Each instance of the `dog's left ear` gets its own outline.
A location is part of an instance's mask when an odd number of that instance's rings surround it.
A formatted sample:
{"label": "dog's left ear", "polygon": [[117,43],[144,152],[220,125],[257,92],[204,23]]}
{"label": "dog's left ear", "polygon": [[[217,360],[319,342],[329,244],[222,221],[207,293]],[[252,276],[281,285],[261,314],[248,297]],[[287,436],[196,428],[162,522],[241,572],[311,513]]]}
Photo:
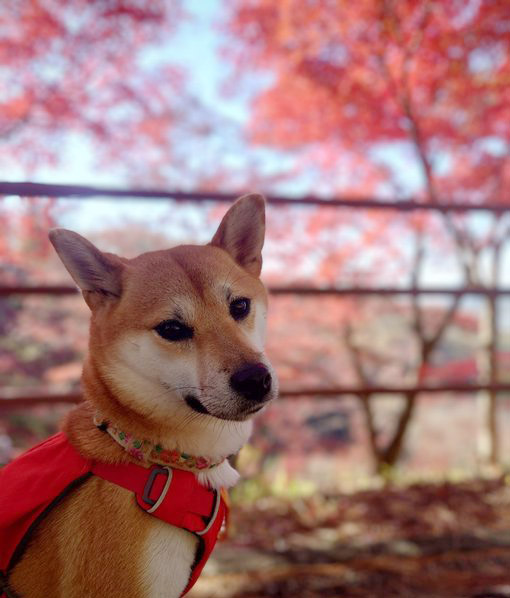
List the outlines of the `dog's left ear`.
{"label": "dog's left ear", "polygon": [[261,253],[264,242],[265,230],[265,198],[259,194],[248,194],[238,199],[225,214],[210,244],[221,248],[228,252],[237,263],[251,274],[258,277],[262,267],[262,257]]}
{"label": "dog's left ear", "polygon": [[109,301],[118,299],[121,295],[122,287],[121,279],[124,266],[120,258],[112,254],[103,253],[89,241],[74,231],[62,229],[52,229],[49,233],[49,238],[61,260],[73,279],[83,292],[83,297],[91,309]]}

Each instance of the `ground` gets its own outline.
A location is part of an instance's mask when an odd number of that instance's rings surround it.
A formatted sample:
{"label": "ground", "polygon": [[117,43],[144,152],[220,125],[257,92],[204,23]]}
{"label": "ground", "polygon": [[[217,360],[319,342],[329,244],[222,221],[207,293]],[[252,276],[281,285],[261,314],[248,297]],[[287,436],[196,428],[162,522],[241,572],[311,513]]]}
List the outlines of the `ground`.
{"label": "ground", "polygon": [[451,483],[411,485],[405,488],[386,488],[343,495],[320,496],[288,502],[270,498],[259,499],[253,506],[233,505],[230,538],[220,544],[190,597],[213,598],[260,598],[264,597],[323,598],[335,597],[350,598],[499,598],[510,597],[510,477],[501,476],[496,479]]}

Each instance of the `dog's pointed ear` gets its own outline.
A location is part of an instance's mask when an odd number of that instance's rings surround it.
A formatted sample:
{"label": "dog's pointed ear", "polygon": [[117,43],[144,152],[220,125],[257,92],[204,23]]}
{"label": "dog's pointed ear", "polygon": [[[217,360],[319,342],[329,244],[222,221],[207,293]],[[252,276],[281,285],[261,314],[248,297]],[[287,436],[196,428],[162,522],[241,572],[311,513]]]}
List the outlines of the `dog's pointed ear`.
{"label": "dog's pointed ear", "polygon": [[259,194],[249,194],[240,198],[232,205],[223,218],[210,244],[226,250],[238,264],[254,276],[259,276],[262,268],[262,248],[264,243],[265,229],[265,198]]}
{"label": "dog's pointed ear", "polygon": [[98,249],[89,241],[77,233],[64,229],[52,229],[49,233],[49,238],[61,260],[73,279],[83,292],[85,299],[90,306],[88,293],[96,293],[104,297],[119,297],[121,293],[121,276],[123,268],[123,263],[118,257],[111,254],[105,254]]}

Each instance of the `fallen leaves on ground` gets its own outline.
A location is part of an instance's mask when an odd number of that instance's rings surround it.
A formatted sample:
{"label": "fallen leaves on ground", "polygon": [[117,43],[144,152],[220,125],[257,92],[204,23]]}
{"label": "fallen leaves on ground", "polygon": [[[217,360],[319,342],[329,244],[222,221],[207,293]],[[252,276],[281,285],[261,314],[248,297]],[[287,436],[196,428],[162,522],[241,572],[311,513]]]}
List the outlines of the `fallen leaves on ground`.
{"label": "fallen leaves on ground", "polygon": [[499,598],[510,597],[510,480],[502,478],[459,483],[418,484],[403,488],[387,488],[344,495],[317,495],[307,499],[286,502],[273,498],[265,498],[252,505],[235,505],[233,509],[231,537],[218,546],[202,577],[190,596],[205,598],[315,597],[372,598]]}

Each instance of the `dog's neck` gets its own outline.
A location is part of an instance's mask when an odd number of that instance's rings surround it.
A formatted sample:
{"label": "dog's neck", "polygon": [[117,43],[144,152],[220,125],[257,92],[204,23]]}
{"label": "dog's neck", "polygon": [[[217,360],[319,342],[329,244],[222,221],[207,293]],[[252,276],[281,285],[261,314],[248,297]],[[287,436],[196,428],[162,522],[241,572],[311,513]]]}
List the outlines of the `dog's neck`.
{"label": "dog's neck", "polygon": [[85,402],[69,414],[64,424],[64,430],[78,450],[86,457],[112,463],[131,462],[140,463],[108,435],[98,429],[94,422],[94,415],[99,411],[104,418],[120,429],[139,439],[145,439],[154,445],[159,444],[166,449],[189,455],[204,456],[214,462],[223,461],[215,467],[194,472],[200,483],[214,487],[231,487],[238,481],[239,475],[224,456],[237,453],[247,441],[251,430],[251,422],[233,422],[217,420],[208,416],[204,416],[188,422],[186,426],[168,424],[162,425],[133,411],[120,401],[90,360],[87,360],[82,379]]}
{"label": "dog's neck", "polygon": [[[111,436],[98,428],[94,422],[95,408],[88,400],[79,405],[68,414],[63,423],[62,428],[75,448],[87,459],[96,460],[111,464],[134,463],[148,466],[150,463],[142,463],[130,454],[118,443],[113,440]],[[215,488],[229,488],[235,485],[240,477],[238,473],[230,464],[226,458],[215,467],[196,471],[191,470],[202,485]],[[186,469],[176,464],[171,467]]]}
{"label": "dog's neck", "polygon": [[228,456],[218,458],[214,458],[204,455],[195,455],[182,452],[174,448],[169,448],[164,446],[158,442],[155,443],[150,440],[143,438],[138,438],[129,432],[120,428],[97,412],[94,417],[94,423],[100,431],[105,432],[127,452],[132,458],[145,464],[158,464],[166,466],[174,467],[196,473],[205,472],[221,465]]}

